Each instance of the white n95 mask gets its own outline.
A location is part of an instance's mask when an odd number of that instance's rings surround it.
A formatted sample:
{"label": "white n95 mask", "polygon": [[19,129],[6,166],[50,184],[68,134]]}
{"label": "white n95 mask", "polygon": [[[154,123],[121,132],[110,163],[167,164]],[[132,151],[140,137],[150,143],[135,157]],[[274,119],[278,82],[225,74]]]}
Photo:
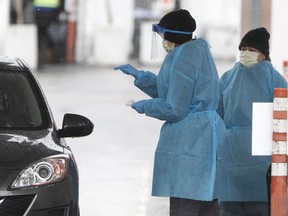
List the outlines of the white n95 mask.
{"label": "white n95 mask", "polygon": [[257,58],[258,60],[259,53],[251,51],[240,51],[240,62],[243,66],[250,67],[251,67],[257,64],[258,63]]}

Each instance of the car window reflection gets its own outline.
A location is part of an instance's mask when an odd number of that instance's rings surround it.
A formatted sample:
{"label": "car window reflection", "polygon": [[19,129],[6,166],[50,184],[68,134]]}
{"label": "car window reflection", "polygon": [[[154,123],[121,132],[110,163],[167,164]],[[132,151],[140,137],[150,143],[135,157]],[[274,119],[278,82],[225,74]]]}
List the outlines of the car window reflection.
{"label": "car window reflection", "polygon": [[27,77],[23,74],[18,72],[1,72],[0,75],[0,128],[19,128],[23,129],[28,128],[36,128],[43,127],[46,123],[43,118],[41,111],[41,104],[34,92]]}

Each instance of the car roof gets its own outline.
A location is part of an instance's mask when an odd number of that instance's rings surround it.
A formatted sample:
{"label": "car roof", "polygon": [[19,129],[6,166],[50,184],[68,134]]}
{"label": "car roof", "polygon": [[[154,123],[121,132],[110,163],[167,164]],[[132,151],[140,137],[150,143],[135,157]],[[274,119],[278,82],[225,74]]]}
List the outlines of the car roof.
{"label": "car roof", "polygon": [[0,70],[5,70],[22,71],[30,71],[29,67],[25,61],[17,57],[14,57],[0,56]]}

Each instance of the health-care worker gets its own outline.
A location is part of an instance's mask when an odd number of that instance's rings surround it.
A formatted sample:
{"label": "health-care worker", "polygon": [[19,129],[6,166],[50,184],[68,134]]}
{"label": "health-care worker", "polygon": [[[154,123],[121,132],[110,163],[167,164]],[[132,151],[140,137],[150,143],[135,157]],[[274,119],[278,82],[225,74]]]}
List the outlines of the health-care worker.
{"label": "health-care worker", "polygon": [[152,26],[152,30],[163,38],[163,48],[168,52],[159,71],[158,76],[148,71],[139,71],[130,65],[124,65],[114,68],[135,77],[135,85],[152,98],[137,101],[131,106],[139,113],[154,118],[165,121],[162,127],[158,144],[155,155],[152,194],[153,196],[170,197],[170,215],[177,216],[196,216],[209,215],[214,216],[219,214],[219,206],[215,189],[216,169],[216,157],[217,145],[222,140],[225,133],[225,125],[216,111],[219,98],[219,80],[215,65],[206,41],[200,38],[191,39],[197,23],[187,10],[180,9],[166,14],[159,23]]}
{"label": "health-care worker", "polygon": [[266,173],[268,168],[271,163],[271,156],[252,156],[252,106],[253,102],[273,102],[273,94],[274,88],[286,88],[286,81],[273,66],[270,61],[269,52],[269,42],[270,34],[264,27],[253,29],[246,33],[239,44],[240,56],[240,61],[235,64],[233,68],[223,74],[220,80],[221,92],[221,97],[218,109],[218,112],[225,122],[227,131],[226,141],[221,154],[222,159],[220,165],[220,197],[221,215],[229,216],[236,215],[251,215],[256,216],[265,215],[269,215],[269,205],[267,197]]}

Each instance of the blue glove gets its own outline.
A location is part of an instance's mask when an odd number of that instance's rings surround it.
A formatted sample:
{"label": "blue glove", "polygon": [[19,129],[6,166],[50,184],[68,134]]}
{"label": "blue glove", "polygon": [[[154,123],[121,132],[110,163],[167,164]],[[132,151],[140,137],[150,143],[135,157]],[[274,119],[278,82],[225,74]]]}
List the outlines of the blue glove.
{"label": "blue glove", "polygon": [[144,112],[144,104],[146,104],[148,100],[141,100],[137,102],[136,102],[131,105],[131,107],[137,111],[138,113],[143,114]]}
{"label": "blue glove", "polygon": [[122,65],[114,68],[114,70],[121,70],[123,73],[134,76],[135,78],[139,78],[143,76],[144,72],[143,71],[139,71],[133,67],[129,64],[124,64],[126,65]]}

